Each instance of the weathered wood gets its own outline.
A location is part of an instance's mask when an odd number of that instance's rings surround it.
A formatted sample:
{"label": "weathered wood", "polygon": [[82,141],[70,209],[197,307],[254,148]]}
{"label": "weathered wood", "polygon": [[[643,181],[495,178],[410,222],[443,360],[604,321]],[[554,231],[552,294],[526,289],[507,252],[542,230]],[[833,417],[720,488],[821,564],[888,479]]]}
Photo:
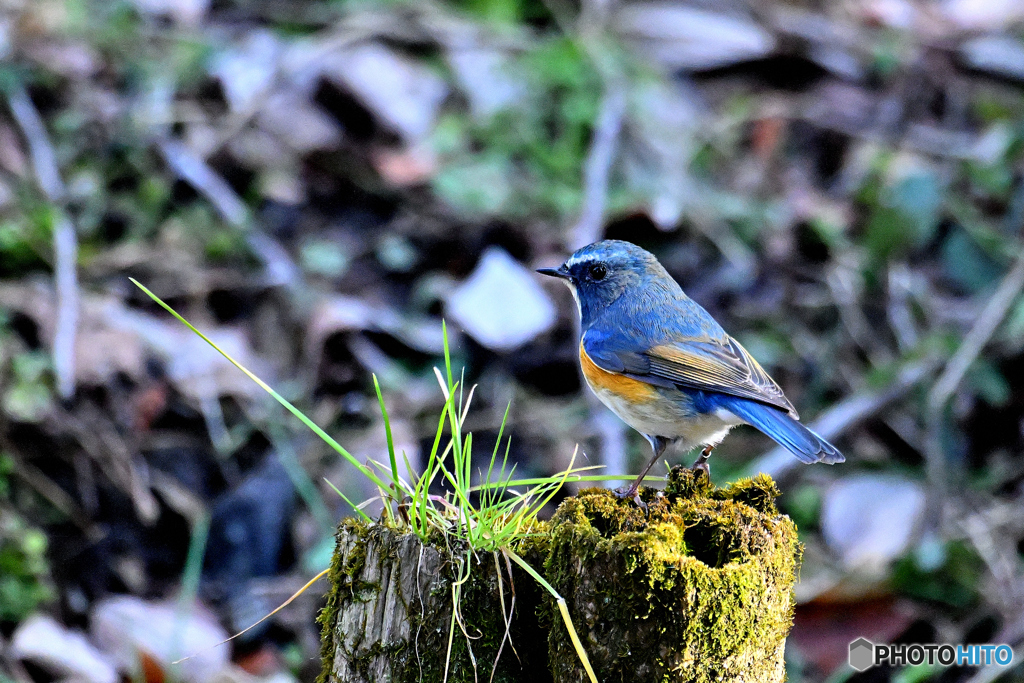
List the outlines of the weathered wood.
{"label": "weathered wood", "polygon": [[446,584],[440,573],[443,558],[436,549],[424,546],[412,535],[396,536],[382,528],[373,535],[362,533],[356,527],[348,527],[338,536],[337,554],[343,559],[344,578],[338,579],[349,592],[349,598],[337,612],[334,632],[333,675],[337,681],[369,683],[391,679],[395,655],[410,643],[416,645],[410,613],[439,614],[450,613]]}
{"label": "weathered wood", "polygon": [[[493,681],[520,681],[527,675],[541,683],[551,679],[546,670],[546,630],[540,627],[535,616],[540,603],[538,588],[519,570],[510,579],[501,556],[501,591],[494,553],[467,554],[463,548],[425,545],[415,536],[386,527],[346,521],[339,530],[328,601],[322,613],[324,674],[321,679],[338,683],[365,683],[443,680],[446,669],[448,682],[489,681],[500,649],[501,655]],[[460,582],[459,617],[452,631],[453,586]],[[508,642],[501,598],[513,616]],[[469,561],[469,574],[459,566]],[[539,567],[543,559],[540,555],[534,560]]]}

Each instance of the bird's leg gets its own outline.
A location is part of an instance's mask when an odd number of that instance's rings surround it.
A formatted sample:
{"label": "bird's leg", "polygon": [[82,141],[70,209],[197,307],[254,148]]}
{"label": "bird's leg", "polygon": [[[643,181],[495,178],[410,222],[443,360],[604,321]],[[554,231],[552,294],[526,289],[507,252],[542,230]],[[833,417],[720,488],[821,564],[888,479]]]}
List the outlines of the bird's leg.
{"label": "bird's leg", "polygon": [[641,509],[645,509],[646,505],[642,502],[638,494],[638,490],[648,472],[661,457],[669,444],[671,440],[660,436],[656,436],[650,439],[654,453],[652,457],[632,484],[626,489],[617,489],[616,494],[619,498],[628,499],[632,499]]}
{"label": "bird's leg", "polygon": [[706,445],[701,454],[692,466],[691,469],[698,472],[702,472],[708,479],[710,482],[710,467],[708,463],[708,460],[715,446],[711,445]]}

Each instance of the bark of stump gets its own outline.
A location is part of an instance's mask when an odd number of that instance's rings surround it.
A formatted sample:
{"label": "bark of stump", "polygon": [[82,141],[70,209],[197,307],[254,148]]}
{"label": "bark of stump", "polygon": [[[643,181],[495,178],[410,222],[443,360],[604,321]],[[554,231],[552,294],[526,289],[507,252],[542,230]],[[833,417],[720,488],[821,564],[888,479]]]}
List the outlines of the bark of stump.
{"label": "bark of stump", "polygon": [[[647,513],[601,489],[592,489],[564,501],[544,533],[520,551],[566,599],[576,628],[600,682],[685,681],[696,683],[781,683],[785,677],[783,654],[794,608],[793,588],[800,549],[794,524],[775,509],[776,487],[765,475],[717,490],[688,470],[676,469],[664,494],[644,488]],[[340,527],[327,604],[322,612],[324,668],[320,683],[442,681],[452,616],[452,585],[458,578],[459,549],[421,544],[417,538],[383,526],[347,521]],[[493,681],[587,681],[554,602],[523,572],[513,575],[516,596],[510,643],[504,643]],[[475,557],[462,597],[463,628],[456,624],[448,670],[449,682],[487,681],[505,633],[493,556]],[[509,579],[502,563],[506,606],[510,600]]]}
{"label": "bark of stump", "polygon": [[[503,558],[497,557],[503,582],[499,591],[497,562],[493,552],[467,556],[462,548],[422,544],[417,537],[380,524],[368,525],[349,519],[340,526],[330,575],[331,585],[326,605],[321,613],[323,670],[318,683],[439,682],[444,679],[447,659],[447,680],[455,683],[479,681],[511,682],[529,680],[541,683],[552,680],[546,671],[547,631],[535,618],[541,603],[540,588],[526,574],[514,566],[511,581]],[[460,576],[459,564],[469,558],[469,578],[461,583],[460,624],[454,624],[450,659],[448,653],[453,607],[453,588]],[[540,568],[545,558],[528,544],[518,551]],[[501,600],[514,616],[507,641]]]}

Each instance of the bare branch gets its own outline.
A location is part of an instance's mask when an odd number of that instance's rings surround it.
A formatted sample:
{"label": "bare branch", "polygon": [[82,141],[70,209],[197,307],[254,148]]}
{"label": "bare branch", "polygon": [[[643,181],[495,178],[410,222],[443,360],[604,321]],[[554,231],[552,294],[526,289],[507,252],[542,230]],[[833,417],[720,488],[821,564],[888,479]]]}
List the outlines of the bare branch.
{"label": "bare branch", "polygon": [[57,207],[57,216],[53,228],[54,266],[57,312],[52,352],[58,392],[63,399],[71,398],[75,389],[75,349],[79,312],[79,291],[77,273],[78,242],[74,226],[62,207],[65,196],[65,187],[59,172],[55,154],[43,121],[23,86],[19,83],[8,92],[8,103],[12,114],[27,142],[38,186],[49,201]]}
{"label": "bare branch", "polygon": [[605,83],[605,91],[596,123],[592,142],[584,167],[582,209],[581,214],[571,233],[571,249],[576,249],[598,240],[601,235],[611,169],[614,161],[626,106],[626,85],[620,78],[608,78]]}
{"label": "bare branch", "polygon": [[210,201],[225,221],[237,228],[246,225],[249,219],[248,209],[229,184],[206,163],[183,144],[172,140],[161,140],[156,145],[172,170],[180,177],[191,185]]}
{"label": "bare branch", "polygon": [[27,141],[38,185],[50,202],[58,203],[64,198],[65,188],[60,176],[55,154],[43,122],[23,85],[19,83],[8,92],[8,103],[12,114]]}

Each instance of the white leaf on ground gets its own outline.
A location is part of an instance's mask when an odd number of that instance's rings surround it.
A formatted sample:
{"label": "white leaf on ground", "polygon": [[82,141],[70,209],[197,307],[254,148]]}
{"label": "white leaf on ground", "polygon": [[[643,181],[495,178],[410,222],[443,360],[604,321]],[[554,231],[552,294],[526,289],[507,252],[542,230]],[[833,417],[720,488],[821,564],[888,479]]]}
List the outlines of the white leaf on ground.
{"label": "white leaf on ground", "polygon": [[233,112],[246,112],[256,108],[273,86],[283,48],[275,35],[267,30],[256,30],[247,34],[240,44],[230,47],[215,55],[211,61],[210,73],[220,81],[226,99]]}
{"label": "white leaf on ground", "polygon": [[463,48],[459,47],[451,48],[448,53],[448,59],[460,87],[468,99],[472,116],[480,121],[485,121],[494,114],[523,100],[527,93],[526,85],[516,80],[507,68],[509,61],[507,55],[496,50],[473,46]]}
{"label": "white leaf on ground", "polygon": [[961,46],[961,54],[968,65],[979,70],[1019,80],[1024,80],[1024,44],[1019,40],[1013,37],[1004,35],[991,35],[976,38],[968,41]]}
{"label": "white leaf on ground", "polygon": [[[102,600],[93,609],[90,620],[93,639],[115,662],[123,673],[136,673],[141,652],[148,655],[162,666],[166,674],[191,683],[209,683],[229,664],[230,647],[213,647],[229,636],[213,615],[199,605],[183,610],[173,603],[167,604],[150,602],[131,596],[123,595]],[[176,665],[170,664],[183,657],[190,657]]]}
{"label": "white leaf on ground", "polygon": [[258,119],[262,127],[276,136],[295,151],[303,153],[319,149],[334,148],[341,140],[342,135],[340,125],[322,109],[301,92],[290,90],[281,90],[270,95],[263,103],[259,113]]}
{"label": "white leaf on ground", "polygon": [[485,251],[473,273],[453,291],[447,300],[446,310],[448,315],[479,343],[493,350],[506,351],[516,348],[551,328],[556,321],[556,308],[534,274],[511,257],[501,248],[492,246]]}
{"label": "white leaf on ground", "polygon": [[665,2],[626,4],[619,11],[613,24],[619,33],[634,44],[637,49],[665,67],[687,69],[710,69],[765,57],[775,49],[775,39],[769,32],[749,19]]}
{"label": "white leaf on ground", "polygon": [[51,673],[90,683],[116,683],[119,679],[118,673],[110,660],[85,638],[84,634],[68,629],[46,614],[33,614],[24,620],[13,633],[9,654],[15,658],[30,661]]}
{"label": "white leaf on ground", "polygon": [[233,156],[242,164],[254,169],[271,168],[284,164],[291,164],[294,160],[294,156],[284,141],[262,127],[250,127],[234,137],[229,141],[227,146]]}
{"label": "white leaf on ground", "polygon": [[158,16],[169,16],[178,24],[184,26],[197,26],[209,10],[210,0],[133,0],[133,3],[140,13]]}
{"label": "white leaf on ground", "polygon": [[959,28],[967,30],[998,30],[1003,29],[1016,22],[1024,20],[1024,4],[1019,0],[946,0],[941,6],[940,12]]}
{"label": "white leaf on ground", "polygon": [[250,673],[236,665],[230,665],[222,670],[211,683],[297,683],[297,679],[289,672],[285,670],[277,671],[267,676],[257,676]]}
{"label": "white leaf on ground", "polygon": [[1008,122],[1004,121],[997,121],[989,126],[975,141],[971,151],[971,157],[982,164],[991,165],[998,164],[1017,138]]}
{"label": "white leaf on ground", "polygon": [[684,212],[693,202],[695,190],[688,163],[695,153],[695,135],[702,122],[701,111],[696,95],[672,83],[654,80],[636,86],[630,94],[631,112],[637,112],[628,121],[622,154],[624,175],[637,194],[647,196],[648,210],[652,220],[662,229],[670,229],[676,226]]}
{"label": "white leaf on ground", "polygon": [[377,43],[367,43],[334,52],[324,58],[322,69],[325,76],[360,99],[367,107],[410,144],[424,140],[432,130],[441,105],[448,94],[447,84],[431,70],[421,64],[405,58]]}
{"label": "white leaf on ground", "polygon": [[861,16],[873,24],[880,24],[888,27],[905,30],[912,29],[919,17],[919,11],[917,7],[907,0],[863,0],[863,4],[858,9]]}
{"label": "white leaf on ground", "polygon": [[884,573],[889,563],[906,552],[925,512],[925,493],[918,483],[892,475],[865,474],[846,477],[836,482],[826,491],[822,506],[821,527],[826,543],[838,556],[846,569],[869,573]]}
{"label": "white leaf on ground", "polygon": [[37,62],[45,69],[73,79],[83,79],[88,78],[98,72],[102,64],[100,56],[85,42],[69,41],[65,42],[51,41],[30,42],[25,48],[26,57],[33,61]]}

